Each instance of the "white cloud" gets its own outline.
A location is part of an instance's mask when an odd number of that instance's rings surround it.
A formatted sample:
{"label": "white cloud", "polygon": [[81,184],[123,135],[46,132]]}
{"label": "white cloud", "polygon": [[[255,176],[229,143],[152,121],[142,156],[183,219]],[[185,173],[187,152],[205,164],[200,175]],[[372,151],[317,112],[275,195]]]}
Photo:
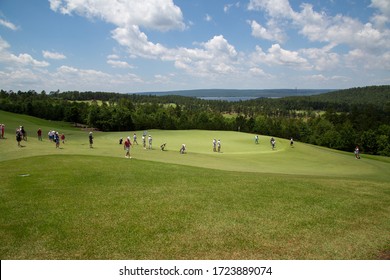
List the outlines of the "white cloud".
{"label": "white cloud", "polygon": [[122,28],[129,27],[134,25],[150,29],[165,31],[176,29],[184,30],[185,26],[182,13],[179,7],[174,4],[172,0],[145,0],[141,1],[135,0],[129,0],[125,1],[119,0],[96,0],[92,1],[88,0],[49,0],[51,9],[54,11],[69,15],[73,13],[90,18],[98,18]]}
{"label": "white cloud", "polygon": [[6,53],[8,48],[10,47],[9,43],[3,39],[2,38],[0,35],[0,54],[3,54],[3,56],[5,52]]}
{"label": "white cloud", "polygon": [[[288,0],[251,0],[248,6],[249,10],[265,11],[269,17],[273,20],[274,26],[278,25],[281,30],[288,28],[297,28],[299,32],[313,42],[321,42],[341,45],[342,44],[354,48],[357,46],[368,51],[377,50],[381,48],[387,49],[390,45],[390,33],[387,29],[385,30],[376,29],[372,23],[363,23],[356,19],[338,14],[334,16],[330,16],[323,12],[315,12],[312,4],[302,3],[300,12],[294,11],[291,7]],[[390,1],[386,0],[373,0],[371,6],[377,8],[381,11],[381,15],[376,17],[377,25],[380,20],[382,26],[388,18],[384,18],[384,15],[390,15]],[[252,27],[253,33],[267,38],[271,36],[272,32],[264,28],[257,28]],[[286,25],[286,21],[290,21],[290,25]]]}
{"label": "white cloud", "polygon": [[236,2],[235,4],[228,4],[224,5],[224,9],[223,9],[225,13],[228,13],[232,7],[240,8],[239,7],[241,6],[240,2]]}
{"label": "white cloud", "polygon": [[160,57],[168,51],[163,45],[159,44],[155,44],[149,41],[147,35],[139,30],[139,26],[134,25],[126,28],[119,27],[112,31],[112,37],[121,45],[127,47],[128,52],[133,56],[139,56],[149,58],[155,58],[155,59]]}
{"label": "white cloud", "polygon": [[226,75],[237,71],[235,66],[238,62],[238,54],[234,47],[228,43],[228,41],[221,35],[214,37],[206,42],[199,44],[202,48],[191,49],[185,48],[181,48],[177,50],[173,50],[167,59],[174,61],[176,67],[196,76],[207,77],[212,79],[220,75]]}
{"label": "white cloud", "polygon": [[335,69],[339,67],[341,63],[341,59],[339,54],[331,51],[334,46],[332,45],[328,45],[323,48],[320,49],[316,48],[311,48],[300,50],[300,53],[308,59],[317,71],[321,71]]}
{"label": "white cloud", "polygon": [[31,55],[27,54],[20,54],[18,55],[10,54],[9,59],[10,57],[10,61],[18,64],[25,65],[29,65],[37,67],[45,67],[49,66],[49,63],[45,61],[41,61],[34,59]]}
{"label": "white cloud", "polygon": [[304,76],[304,79],[306,79],[309,81],[311,81],[325,84],[329,82],[330,81],[336,81],[347,82],[351,79],[345,76],[336,75],[330,76],[326,76],[322,74],[317,74],[315,75]]}
{"label": "white cloud", "polygon": [[313,67],[309,63],[304,57],[300,56],[298,52],[294,51],[285,50],[278,44],[274,44],[268,49],[268,53],[264,52],[261,47],[257,46],[256,48],[256,52],[251,55],[252,59],[255,63],[264,63],[270,65],[279,65],[296,69],[305,70],[309,70]]}
{"label": "white cloud", "polygon": [[27,66],[38,67],[45,67],[49,66],[49,63],[45,61],[41,61],[34,59],[31,55],[24,53],[17,55],[16,55],[12,53],[8,50],[10,46],[7,42],[0,37],[0,63],[4,63],[10,66],[11,67],[23,67]]}
{"label": "white cloud", "polygon": [[367,54],[364,50],[358,49],[352,49],[348,53],[344,55],[345,66],[358,72],[362,70],[368,70],[372,71],[377,70],[390,70],[390,51],[388,51],[379,56],[374,54]]}
{"label": "white cloud", "polygon": [[40,85],[45,84],[42,81],[42,76],[39,72],[29,69],[21,68],[16,69],[8,69],[8,71],[0,71],[0,83],[3,89],[14,90],[32,90],[31,86]]}
{"label": "white cloud", "polygon": [[0,19],[0,25],[5,26],[5,27],[10,29],[14,31],[18,30],[19,28],[12,23],[3,19]]}
{"label": "white cloud", "polygon": [[228,4],[224,5],[224,12],[227,13],[228,13],[230,9],[233,5],[234,4]]}
{"label": "white cloud", "polygon": [[66,59],[66,56],[63,54],[55,52],[46,51],[42,51],[43,55],[43,57],[48,59],[59,60]]}
{"label": "white cloud", "polygon": [[206,14],[204,18],[205,21],[210,22],[212,21],[212,17],[208,14]]}
{"label": "white cloud", "polygon": [[107,63],[113,67],[116,68],[125,68],[123,69],[127,68],[129,69],[134,68],[131,65],[124,61],[110,59],[106,61],[108,62]]}
{"label": "white cloud", "polygon": [[370,7],[377,8],[380,12],[380,13],[389,18],[390,18],[390,2],[387,0],[371,0],[372,3],[371,3]]}
{"label": "white cloud", "polygon": [[250,0],[248,7],[249,10],[259,11],[260,10],[264,10],[272,17],[276,17],[290,18],[294,12],[291,7],[288,0]]}
{"label": "white cloud", "polygon": [[390,23],[390,18],[386,16],[378,14],[372,16],[371,20],[375,26],[381,29],[385,28],[386,25],[389,21]]}
{"label": "white cloud", "polygon": [[249,22],[251,26],[252,31],[252,35],[256,38],[265,39],[265,40],[274,41],[281,43],[285,41],[285,36],[282,31],[281,29],[274,25],[274,21],[269,21],[268,23],[269,29],[268,29],[264,27],[260,24],[254,20]]}
{"label": "white cloud", "polygon": [[269,79],[273,78],[273,76],[269,74],[268,74],[262,69],[258,67],[253,67],[249,69],[249,72],[252,76],[257,77],[265,78]]}
{"label": "white cloud", "polygon": [[53,88],[63,88],[69,90],[75,89],[83,91],[94,90],[110,91],[115,90],[122,93],[124,88],[145,83],[136,75],[130,73],[123,75],[116,75],[90,69],[81,69],[69,66],[61,66],[53,73],[49,73],[46,78],[47,80],[47,84],[53,85]]}
{"label": "white cloud", "polygon": [[110,55],[109,56],[108,54],[107,59],[111,60],[109,59],[114,60],[118,60],[120,58],[119,55],[113,54]]}
{"label": "white cloud", "polygon": [[156,74],[155,76],[154,74],[154,79],[153,83],[161,85],[161,84],[165,84],[165,85],[169,84],[173,84],[172,78],[173,78],[176,76],[173,74],[164,75],[160,74]]}
{"label": "white cloud", "polygon": [[[323,11],[319,12],[315,11],[312,4],[303,3],[300,7],[301,11],[293,11],[288,0],[250,0],[248,7],[249,10],[258,11],[264,11],[269,22],[273,23],[272,28],[268,22],[266,27],[262,26],[253,20],[251,23],[253,36],[264,39],[277,41],[278,43],[285,42],[276,37],[276,34],[284,35],[288,29],[295,29],[310,41],[315,42],[324,43],[328,46],[343,46],[346,51],[351,50],[358,50],[362,53],[359,62],[364,58],[370,58],[377,57],[373,61],[377,62],[381,60],[386,61],[386,55],[390,50],[390,30],[384,26],[389,22],[390,16],[390,1],[386,0],[372,0],[371,7],[378,9],[379,13],[371,18],[372,22],[368,22],[364,23],[357,19],[339,14],[333,16],[329,15]],[[300,51],[303,59],[312,62],[316,70],[320,71],[333,68],[336,63],[347,64],[350,62],[352,57],[356,57],[351,53],[344,57],[324,49],[308,49]],[[265,61],[276,63],[279,60],[276,58],[286,57],[296,62],[291,54],[280,52],[274,53],[270,52],[266,57]],[[280,63],[287,62],[290,60],[279,59]],[[374,64],[367,61],[368,64],[370,68]],[[298,56],[294,57],[299,61]],[[303,60],[301,63],[305,64]]]}
{"label": "white cloud", "polygon": [[268,59],[268,60],[274,63],[287,66],[294,67],[309,69],[311,68],[308,63],[306,59],[302,57],[300,57],[298,52],[286,50],[281,48],[279,44],[273,44],[269,50]]}
{"label": "white cloud", "polygon": [[293,20],[301,28],[300,32],[312,41],[323,42],[328,42],[336,44],[344,44],[351,47],[359,46],[360,48],[368,50],[376,50],[379,48],[386,48],[389,46],[390,42],[389,32],[382,32],[374,27],[371,23],[364,24],[357,20],[350,17],[339,15],[332,17],[329,16],[324,13],[318,13],[314,11],[312,5],[308,4],[303,4],[301,13],[295,13]]}
{"label": "white cloud", "polygon": [[224,35],[218,35],[220,36],[215,36],[210,40],[207,42],[202,44],[206,49],[207,50],[215,56],[225,56],[234,57],[238,54],[237,53],[234,47],[228,43],[228,41],[222,36]]}

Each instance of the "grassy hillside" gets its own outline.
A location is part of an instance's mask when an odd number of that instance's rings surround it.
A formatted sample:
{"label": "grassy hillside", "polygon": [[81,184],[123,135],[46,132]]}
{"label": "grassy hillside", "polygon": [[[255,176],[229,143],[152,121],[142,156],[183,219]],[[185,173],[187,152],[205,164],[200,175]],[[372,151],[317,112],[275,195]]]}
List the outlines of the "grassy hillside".
{"label": "grassy hillside", "polygon": [[[94,149],[89,148],[87,132],[62,123],[56,123],[0,111],[0,123],[7,124],[6,139],[0,139],[0,168],[2,172],[0,190],[0,237],[2,241],[0,248],[0,259],[377,259],[390,247],[390,176],[388,172],[390,165],[388,158],[362,156],[362,160],[355,160],[352,154],[296,143],[292,149],[286,140],[278,139],[276,151],[270,148],[268,136],[261,136],[259,145],[254,144],[253,135],[243,133],[214,131],[149,131],[154,140],[154,150],[144,150],[141,145],[132,147],[132,159],[125,159],[123,147],[118,144],[119,137],[132,136],[133,132],[121,133],[95,133]],[[39,126],[46,133],[50,128],[65,133],[67,141],[59,150],[45,138],[42,142],[36,140],[35,133]],[[30,135],[22,148],[17,147],[13,130],[23,124]],[[222,142],[222,153],[212,153],[212,138],[220,138]],[[188,154],[180,155],[178,151],[182,142],[188,146]],[[167,142],[167,152],[160,151],[158,145]],[[137,132],[140,145],[142,132]]]}

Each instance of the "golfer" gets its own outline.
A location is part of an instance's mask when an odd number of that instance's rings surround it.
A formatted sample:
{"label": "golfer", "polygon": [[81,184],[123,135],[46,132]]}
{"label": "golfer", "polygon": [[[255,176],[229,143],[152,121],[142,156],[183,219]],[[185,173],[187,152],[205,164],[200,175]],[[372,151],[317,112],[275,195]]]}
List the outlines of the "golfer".
{"label": "golfer", "polygon": [[93,148],[93,139],[92,130],[89,134],[89,140],[90,148]]}
{"label": "golfer", "polygon": [[180,154],[184,154],[186,150],[186,145],[184,144],[183,143],[180,149]]}
{"label": "golfer", "polygon": [[148,148],[151,149],[152,149],[152,137],[150,134],[148,137],[148,144],[149,144]]}
{"label": "golfer", "polygon": [[124,143],[124,148],[126,152],[125,157],[127,158],[131,158],[130,153],[130,147],[132,144],[130,140],[130,136],[128,137],[127,138]]}
{"label": "golfer", "polygon": [[270,139],[271,147],[272,145],[272,150],[276,149],[275,148],[275,146],[276,142],[274,138],[273,137]]}
{"label": "golfer", "polygon": [[354,151],[355,157],[356,159],[360,159],[360,153],[359,146],[356,146]]}
{"label": "golfer", "polygon": [[134,144],[138,145],[137,138],[137,136],[135,132],[133,135],[133,144],[136,145]]}

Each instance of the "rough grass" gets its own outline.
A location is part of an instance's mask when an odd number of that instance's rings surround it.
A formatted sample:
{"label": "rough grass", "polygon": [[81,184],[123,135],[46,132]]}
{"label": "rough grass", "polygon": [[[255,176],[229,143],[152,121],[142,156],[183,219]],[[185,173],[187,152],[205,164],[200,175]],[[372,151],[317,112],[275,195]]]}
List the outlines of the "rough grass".
{"label": "rough grass", "polygon": [[[7,140],[0,140],[0,168],[2,172],[0,190],[0,259],[376,259],[389,249],[390,215],[390,188],[388,171],[390,164],[386,158],[377,157],[354,160],[352,155],[298,143],[291,149],[283,139],[277,139],[277,151],[270,150],[267,137],[263,137],[259,145],[254,145],[252,135],[228,132],[188,131],[150,131],[156,142],[168,142],[168,152],[143,150],[140,146],[133,148],[133,160],[125,159],[123,148],[116,143],[120,136],[133,133],[96,133],[94,149],[89,149],[87,133],[61,124],[0,112],[7,126]],[[25,148],[17,148],[9,124],[13,122],[34,131],[36,126],[62,126],[69,139],[62,149],[57,149],[47,140],[40,142],[33,138],[24,143]],[[223,154],[211,152],[211,139],[219,136],[223,139]],[[180,155],[177,149],[184,140],[189,148],[188,154]]]}

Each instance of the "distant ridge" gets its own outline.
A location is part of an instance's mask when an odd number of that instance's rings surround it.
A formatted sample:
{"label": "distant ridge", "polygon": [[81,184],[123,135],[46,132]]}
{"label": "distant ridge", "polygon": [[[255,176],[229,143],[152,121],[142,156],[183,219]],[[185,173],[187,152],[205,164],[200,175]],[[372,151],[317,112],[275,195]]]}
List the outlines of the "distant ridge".
{"label": "distant ridge", "polygon": [[309,98],[313,101],[327,102],[338,103],[343,103],[359,105],[360,104],[371,104],[379,106],[386,106],[390,101],[390,85],[382,85],[378,86],[372,86],[351,88],[343,90],[334,91],[326,94],[320,94]]}
{"label": "distant ridge", "polygon": [[331,92],[336,90],[334,89],[243,89],[245,90],[237,89],[198,89],[196,90],[188,90],[166,91],[142,92],[138,92],[133,94],[144,95],[154,95],[159,96],[172,95],[176,95],[190,97],[260,97],[275,98],[293,96],[308,96],[321,94]]}

